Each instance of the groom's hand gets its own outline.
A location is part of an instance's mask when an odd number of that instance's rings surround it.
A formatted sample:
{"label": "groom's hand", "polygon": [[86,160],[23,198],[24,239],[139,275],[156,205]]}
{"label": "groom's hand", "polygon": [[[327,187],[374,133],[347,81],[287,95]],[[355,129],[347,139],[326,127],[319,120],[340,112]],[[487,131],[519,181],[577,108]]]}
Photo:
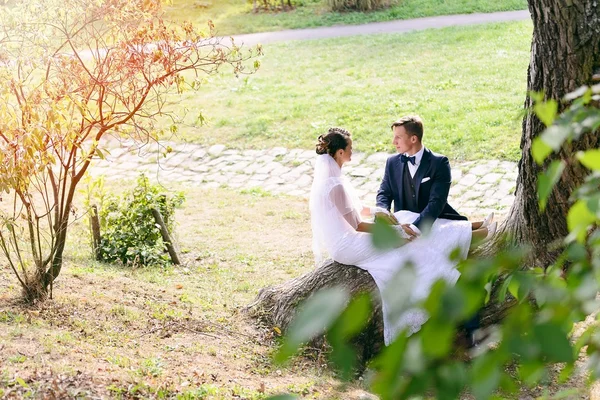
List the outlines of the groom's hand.
{"label": "groom's hand", "polygon": [[410,224],[402,224],[402,227],[403,229],[409,236],[411,241],[415,239],[419,236],[410,226]]}

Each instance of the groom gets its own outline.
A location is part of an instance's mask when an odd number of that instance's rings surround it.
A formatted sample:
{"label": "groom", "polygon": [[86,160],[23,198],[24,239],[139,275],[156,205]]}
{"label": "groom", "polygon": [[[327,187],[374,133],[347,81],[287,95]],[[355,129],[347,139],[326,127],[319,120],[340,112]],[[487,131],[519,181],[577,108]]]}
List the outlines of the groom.
{"label": "groom", "polygon": [[422,120],[417,116],[406,116],[394,122],[391,126],[393,133],[393,143],[399,154],[389,157],[386,163],[385,172],[376,199],[377,206],[390,210],[393,201],[394,211],[407,210],[420,214],[410,226],[415,236],[419,236],[423,227],[430,225],[438,218],[457,220],[468,220],[446,203],[451,184],[451,172],[449,162],[447,157],[433,153],[422,145],[423,129]]}
{"label": "groom", "polygon": [[[384,175],[376,200],[377,206],[389,210],[394,202],[394,211],[407,210],[420,214],[410,226],[413,232],[411,236],[416,237],[421,235],[421,228],[432,224],[438,218],[457,220],[468,220],[446,203],[451,184],[451,171],[449,162],[447,157],[433,153],[422,145],[423,129],[423,123],[419,116],[406,116],[394,122],[391,126],[393,133],[393,143],[399,154],[392,156],[387,159]],[[477,344],[473,334],[480,326],[478,313],[464,324],[466,345],[469,349]]]}

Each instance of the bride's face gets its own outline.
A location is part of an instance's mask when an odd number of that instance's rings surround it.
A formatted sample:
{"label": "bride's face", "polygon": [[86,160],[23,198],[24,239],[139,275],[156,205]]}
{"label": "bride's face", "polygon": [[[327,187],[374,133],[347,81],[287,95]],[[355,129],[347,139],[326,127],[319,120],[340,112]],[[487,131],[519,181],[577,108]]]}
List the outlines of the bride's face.
{"label": "bride's face", "polygon": [[336,160],[340,165],[340,166],[347,162],[351,161],[352,151],[352,140],[348,138],[348,144],[345,149],[342,149],[338,150]]}

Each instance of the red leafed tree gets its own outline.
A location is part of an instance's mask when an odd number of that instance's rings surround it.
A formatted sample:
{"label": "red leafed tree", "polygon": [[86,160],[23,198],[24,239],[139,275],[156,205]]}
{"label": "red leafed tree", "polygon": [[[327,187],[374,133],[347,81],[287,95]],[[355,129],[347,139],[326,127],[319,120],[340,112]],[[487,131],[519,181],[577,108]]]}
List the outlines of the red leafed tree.
{"label": "red leafed tree", "polygon": [[[234,74],[243,73],[248,60],[257,55],[260,49],[244,50],[232,44],[225,45],[216,38],[210,21],[204,34],[189,25],[173,26],[162,20],[161,0],[21,0],[1,7],[0,58],[0,190],[9,194],[11,207],[1,213],[0,245],[28,300],[43,299],[51,290],[53,282],[60,273],[76,188],[95,157],[102,157],[102,141],[111,135],[125,136],[139,141],[158,140],[160,130],[156,118],[169,113],[163,107],[170,92],[179,92],[186,87],[197,88],[203,76],[214,73],[221,67],[228,67]],[[259,66],[255,61],[252,70]]]}

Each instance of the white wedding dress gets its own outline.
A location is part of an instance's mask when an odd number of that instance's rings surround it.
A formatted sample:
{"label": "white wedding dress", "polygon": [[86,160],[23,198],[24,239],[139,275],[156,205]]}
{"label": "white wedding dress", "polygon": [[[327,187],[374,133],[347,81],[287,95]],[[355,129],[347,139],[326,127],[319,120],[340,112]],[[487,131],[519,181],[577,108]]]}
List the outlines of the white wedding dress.
{"label": "white wedding dress", "polygon": [[[384,339],[387,346],[404,329],[410,334],[416,332],[427,319],[426,313],[415,306],[415,303],[426,298],[433,283],[442,278],[453,286],[459,276],[455,262],[449,260],[449,256],[455,249],[459,249],[459,259],[466,258],[470,244],[472,231],[470,222],[438,219],[434,222],[428,235],[424,236],[395,249],[379,250],[373,246],[371,234],[356,231],[360,218],[362,207],[351,185],[342,174],[341,169],[331,156],[325,154],[317,157],[314,180],[311,192],[310,203],[313,238],[313,250],[318,264],[325,254],[340,263],[359,267],[369,272],[374,279],[382,296],[382,308],[384,320]],[[411,223],[417,218],[418,214],[408,211],[400,211],[395,214],[400,223]]]}

